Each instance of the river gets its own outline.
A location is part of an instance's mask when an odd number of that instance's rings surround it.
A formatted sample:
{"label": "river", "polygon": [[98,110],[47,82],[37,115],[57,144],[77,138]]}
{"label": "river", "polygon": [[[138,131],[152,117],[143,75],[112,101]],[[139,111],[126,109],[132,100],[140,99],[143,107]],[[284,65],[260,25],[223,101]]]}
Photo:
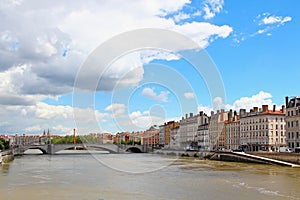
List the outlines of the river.
{"label": "river", "polygon": [[138,199],[203,199],[207,200],[226,199],[263,200],[290,199],[300,199],[300,169],[285,167],[265,165],[200,160],[192,158],[179,158],[148,154],[90,154],[63,155],[27,155],[17,158],[9,164],[0,167],[0,199],[21,200],[50,200],[54,199],[79,200]]}

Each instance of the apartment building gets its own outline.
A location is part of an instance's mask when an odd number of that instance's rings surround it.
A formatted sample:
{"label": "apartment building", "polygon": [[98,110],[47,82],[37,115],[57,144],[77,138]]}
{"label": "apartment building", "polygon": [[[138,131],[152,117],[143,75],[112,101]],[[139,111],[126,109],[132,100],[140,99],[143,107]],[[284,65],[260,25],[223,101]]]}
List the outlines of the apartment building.
{"label": "apartment building", "polygon": [[261,109],[258,109],[258,107],[255,107],[248,112],[244,109],[240,109],[240,141],[241,145],[245,150],[252,151],[279,151],[279,147],[286,147],[285,128],[285,108],[283,105],[281,110],[276,110],[276,106],[274,105],[272,110],[269,110],[268,105],[263,105]]}
{"label": "apartment building", "polygon": [[223,110],[218,110],[215,114],[212,110],[209,124],[209,150],[214,150],[225,149],[226,147],[226,136],[225,123],[228,119],[228,113],[226,112],[222,109]]}
{"label": "apartment building", "polygon": [[239,116],[235,110],[233,113],[231,109],[228,113],[228,119],[229,120],[225,121],[225,128],[224,128],[226,132],[225,134],[226,140],[226,149],[235,150],[239,149],[240,145],[240,120]]}
{"label": "apartment building", "polygon": [[300,96],[296,96],[298,97],[294,97],[289,100],[289,97],[286,97],[286,139],[287,147],[291,148],[294,152],[296,149],[297,153],[300,149],[300,125],[299,127],[300,121]]}

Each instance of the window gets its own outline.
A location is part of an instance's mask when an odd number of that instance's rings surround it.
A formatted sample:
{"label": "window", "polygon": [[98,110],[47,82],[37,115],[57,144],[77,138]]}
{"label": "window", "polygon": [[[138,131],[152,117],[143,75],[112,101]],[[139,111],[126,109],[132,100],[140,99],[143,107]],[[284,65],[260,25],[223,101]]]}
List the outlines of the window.
{"label": "window", "polygon": [[294,139],[294,132],[291,133],[291,138]]}
{"label": "window", "polygon": [[293,111],[291,111],[291,116],[293,116]]}
{"label": "window", "polygon": [[288,122],[288,127],[290,127],[290,122]]}
{"label": "window", "polygon": [[292,128],[294,124],[292,120],[291,122],[291,126]]}
{"label": "window", "polygon": [[288,111],[288,116],[290,116],[290,111]]}
{"label": "window", "polygon": [[278,128],[278,124],[276,124],[276,131]]}
{"label": "window", "polygon": [[290,135],[291,136],[289,131],[288,134],[288,139],[290,139]]}
{"label": "window", "polygon": [[277,123],[278,120],[277,116],[275,120],[276,120]]}
{"label": "window", "polygon": [[299,132],[297,132],[296,135],[296,139],[299,139]]}
{"label": "window", "polygon": [[278,131],[276,131],[276,137],[278,137]]}

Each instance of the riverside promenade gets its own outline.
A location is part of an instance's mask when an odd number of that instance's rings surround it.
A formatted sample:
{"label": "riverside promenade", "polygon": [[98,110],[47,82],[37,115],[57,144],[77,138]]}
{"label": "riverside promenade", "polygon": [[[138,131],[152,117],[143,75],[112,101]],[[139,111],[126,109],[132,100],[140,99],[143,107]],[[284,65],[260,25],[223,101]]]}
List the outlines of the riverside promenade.
{"label": "riverside promenade", "polygon": [[174,156],[191,157],[198,157],[201,159],[207,159],[220,161],[237,162],[253,163],[264,164],[278,165],[292,167],[300,167],[300,154],[296,153],[282,153],[260,152],[243,152],[221,151],[212,152],[208,151],[195,151],[173,150],[158,150],[154,152],[156,153],[166,155]]}

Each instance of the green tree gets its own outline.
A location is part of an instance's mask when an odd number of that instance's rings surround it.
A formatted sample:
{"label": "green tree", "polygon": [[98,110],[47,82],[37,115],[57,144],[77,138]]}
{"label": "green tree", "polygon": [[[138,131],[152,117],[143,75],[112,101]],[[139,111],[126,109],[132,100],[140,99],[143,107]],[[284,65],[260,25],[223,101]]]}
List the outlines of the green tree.
{"label": "green tree", "polygon": [[9,149],[9,141],[6,141],[2,138],[0,138],[0,149],[3,150]]}

